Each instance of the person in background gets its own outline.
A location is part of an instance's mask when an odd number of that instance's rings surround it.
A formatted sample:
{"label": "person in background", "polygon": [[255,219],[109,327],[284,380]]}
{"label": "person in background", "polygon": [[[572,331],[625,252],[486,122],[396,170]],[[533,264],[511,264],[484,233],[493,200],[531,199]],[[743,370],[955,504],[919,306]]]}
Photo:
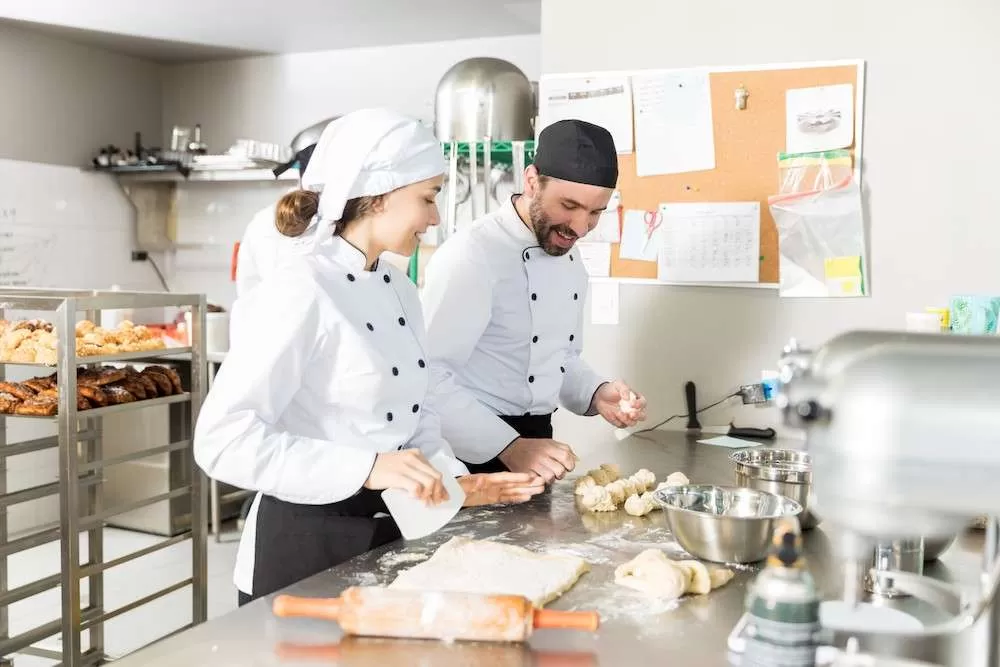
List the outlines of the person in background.
{"label": "person in background", "polygon": [[[247,293],[266,277],[272,274],[284,253],[291,252],[301,252],[305,248],[292,237],[285,236],[276,226],[277,210],[276,204],[272,204],[258,211],[246,228],[237,252],[236,279],[236,288],[237,298]],[[296,153],[292,160],[275,168],[273,172],[276,178],[297,164],[300,175],[305,173],[317,144],[311,144]],[[242,504],[239,517],[241,531],[253,503],[253,498],[249,497]]]}
{"label": "person in background", "polygon": [[525,170],[525,194],[512,197],[501,209],[469,224],[438,248],[427,265],[422,296],[432,365],[455,375],[456,387],[442,413],[442,432],[469,470],[534,472],[550,483],[575,467],[575,456],[568,445],[553,440],[552,414],[559,404],[579,415],[600,415],[615,427],[629,427],[644,419],[646,400],[621,380],[610,381],[596,374],[581,357],[584,306],[589,279],[575,243],[593,229],[608,204],[618,177],[617,155],[611,135],[602,127],[578,120],[564,120],[548,126],[539,135],[534,163]]}
{"label": "person in background", "polygon": [[[312,234],[300,239],[287,235],[291,230],[279,230],[276,224],[276,205],[269,205],[256,213],[247,227],[241,240],[237,254],[236,277],[237,298],[246,293],[272,273],[284,254],[309,251]],[[300,175],[305,173],[316,145],[312,144],[298,152],[291,161],[273,169],[276,178],[297,163]]]}
{"label": "person in background", "polygon": [[[324,229],[310,253],[284,259],[272,275],[237,300],[232,313],[232,337],[230,351],[202,407],[195,430],[194,453],[197,462],[212,478],[257,492],[239,546],[235,575],[240,604],[273,592],[400,537],[379,492],[388,488],[402,489],[432,505],[447,499],[440,475],[456,475],[470,505],[523,502],[545,489],[541,480],[530,474],[470,475],[442,437],[435,402],[438,385],[449,381],[426,364],[426,339],[417,291],[404,274],[378,258],[384,251],[412,254],[420,234],[440,221],[435,201],[443,180],[444,164],[441,148],[431,132],[417,122],[387,110],[369,109],[346,115],[325,129],[303,179],[313,190],[286,194],[277,206],[277,223],[291,230]],[[447,461],[447,470],[439,470],[427,461],[436,454]]]}

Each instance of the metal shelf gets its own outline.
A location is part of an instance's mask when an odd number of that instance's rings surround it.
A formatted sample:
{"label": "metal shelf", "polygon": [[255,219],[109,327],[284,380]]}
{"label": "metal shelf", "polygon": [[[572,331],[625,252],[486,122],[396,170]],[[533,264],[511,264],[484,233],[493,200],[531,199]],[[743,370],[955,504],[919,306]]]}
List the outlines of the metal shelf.
{"label": "metal shelf", "polygon": [[[75,415],[79,418],[89,418],[98,417],[130,410],[155,407],[170,404],[191,401],[191,395],[189,392],[150,399],[138,400],[132,402],[112,405],[86,410],[77,410]],[[49,416],[41,415],[27,415],[0,413],[0,418],[11,418],[53,422],[59,419],[59,414]]]}
{"label": "metal shelf", "polygon": [[[52,311],[51,321],[59,332],[72,332],[80,312],[98,325],[103,310],[173,306],[192,308],[192,346],[88,357],[76,357],[75,336],[59,335],[56,366],[0,361],[0,381],[5,379],[6,366],[40,366],[56,370],[58,376],[59,412],[54,416],[0,415],[0,656],[27,654],[59,660],[64,667],[78,667],[106,662],[104,630],[105,622],[188,586],[192,589],[191,624],[199,624],[207,619],[207,480],[190,455],[189,479],[174,489],[112,507],[104,506],[104,469],[127,461],[190,449],[197,415],[206,389],[207,364],[204,343],[206,303],[204,295],[76,290],[47,290],[0,288],[0,320],[6,310]],[[185,393],[86,410],[76,410],[77,366],[135,360],[156,363],[164,357],[182,355],[191,358],[190,385]],[[103,551],[103,527],[108,518],[157,503],[188,497],[190,505],[190,531],[159,545],[105,562]],[[112,611],[104,608],[104,571],[186,540],[191,542],[192,576]],[[124,411],[185,404],[181,431],[171,433],[170,444],[112,457],[103,456],[102,417]],[[9,589],[6,561],[11,555],[54,541],[61,542],[61,573]],[[7,492],[8,458],[57,447],[59,455],[59,480],[14,492]],[[10,637],[9,631],[9,605],[57,587],[61,590],[61,618]],[[61,514],[57,523],[36,527],[32,533],[10,540],[7,523],[9,506],[58,495]],[[42,421],[57,425],[59,434],[19,442],[7,443],[6,418]],[[63,639],[60,652],[37,647],[37,643],[57,633]],[[88,533],[87,552],[81,555],[79,534]],[[87,579],[88,605],[84,605],[81,594],[81,581]],[[89,649],[83,650],[82,633],[88,633]]]}
{"label": "metal shelf", "polygon": [[91,168],[87,171],[115,176],[122,184],[137,183],[236,182],[257,182],[296,181],[300,178],[297,170],[288,170],[276,177],[271,169],[266,167],[237,169],[226,169],[190,168],[183,170],[167,166],[158,167]]}
{"label": "metal shelf", "polygon": [[[76,356],[73,361],[77,365],[102,364],[133,360],[150,360],[153,364],[157,358],[184,355],[190,355],[192,347],[179,347],[177,348],[163,348],[145,351],[128,352],[105,355],[95,355],[82,357]],[[34,362],[21,362],[0,360],[0,365],[50,368],[55,368],[55,364],[46,364]]]}

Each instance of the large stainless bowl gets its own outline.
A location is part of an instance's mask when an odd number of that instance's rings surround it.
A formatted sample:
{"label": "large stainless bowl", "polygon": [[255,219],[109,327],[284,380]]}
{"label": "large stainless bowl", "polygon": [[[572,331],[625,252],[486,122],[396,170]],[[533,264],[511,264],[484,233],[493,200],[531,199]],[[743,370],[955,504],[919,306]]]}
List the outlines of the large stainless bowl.
{"label": "large stainless bowl", "polygon": [[799,518],[802,530],[809,530],[818,524],[819,520],[808,508],[808,498],[811,487],[812,469],[811,457],[807,452],[794,450],[763,448],[759,447],[739,450],[730,454],[730,460],[734,463],[736,470],[736,486],[747,487],[787,497],[799,503],[804,509]]}
{"label": "large stainless bowl", "polygon": [[690,485],[667,488],[654,492],[654,497],[663,508],[670,528],[680,545],[692,555],[705,560],[723,563],[750,563],[762,560],[766,557],[777,521],[782,517],[799,515],[803,509],[798,502],[783,496],[753,489],[708,485]]}

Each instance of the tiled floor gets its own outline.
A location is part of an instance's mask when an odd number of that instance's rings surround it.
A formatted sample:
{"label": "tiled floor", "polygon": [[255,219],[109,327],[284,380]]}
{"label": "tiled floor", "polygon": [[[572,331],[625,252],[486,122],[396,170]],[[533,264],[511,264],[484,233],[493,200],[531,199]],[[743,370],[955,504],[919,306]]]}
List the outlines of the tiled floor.
{"label": "tiled floor", "polygon": [[[122,565],[105,573],[105,611],[113,610],[189,577],[191,573],[191,544],[186,541]],[[109,621],[105,624],[105,646],[107,655],[117,656],[133,651],[191,622],[191,595],[189,586]],[[236,592],[232,584],[232,574],[238,538],[234,523],[218,545],[210,535],[208,542],[208,617],[213,618],[236,608]],[[9,566],[9,588],[15,588],[60,572],[60,549],[58,543],[51,543],[10,557]],[[56,588],[10,606],[10,635],[16,635],[60,618],[60,589]],[[106,528],[104,542],[104,560],[108,561],[162,541],[162,537],[117,529]],[[43,658],[15,655],[15,667],[48,667],[54,663]],[[57,635],[39,644],[40,648],[58,650],[61,644]],[[82,561],[86,558],[87,541],[85,534],[81,540]],[[87,600],[87,584],[85,580],[80,587],[84,605]],[[87,649],[87,637],[85,632],[82,646]]]}

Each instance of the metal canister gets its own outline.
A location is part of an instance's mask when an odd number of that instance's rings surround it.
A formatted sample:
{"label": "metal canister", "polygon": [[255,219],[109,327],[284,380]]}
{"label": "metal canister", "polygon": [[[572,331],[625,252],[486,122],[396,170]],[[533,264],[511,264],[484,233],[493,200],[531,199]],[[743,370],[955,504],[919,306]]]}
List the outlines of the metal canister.
{"label": "metal canister", "polygon": [[814,667],[821,629],[819,612],[821,601],[812,577],[806,568],[802,554],[801,531],[797,518],[782,519],[776,528],[766,566],[752,586],[747,599],[748,621],[746,647],[742,662],[743,667]]}

